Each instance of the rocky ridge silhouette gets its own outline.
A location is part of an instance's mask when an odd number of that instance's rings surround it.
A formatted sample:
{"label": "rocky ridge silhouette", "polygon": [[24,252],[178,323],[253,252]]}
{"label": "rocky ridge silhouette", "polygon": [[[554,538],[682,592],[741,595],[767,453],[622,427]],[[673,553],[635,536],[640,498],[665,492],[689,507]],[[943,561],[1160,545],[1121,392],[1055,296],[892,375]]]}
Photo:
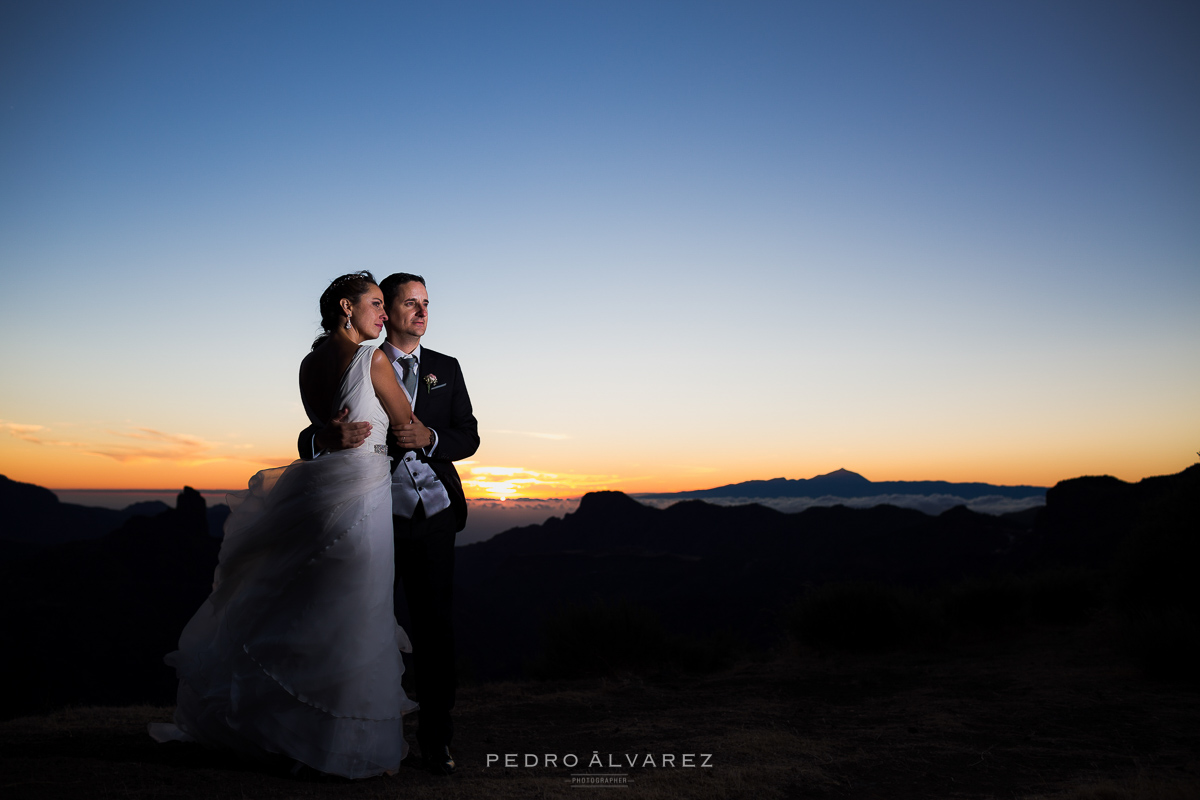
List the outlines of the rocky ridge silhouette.
{"label": "rocky ridge silhouette", "polygon": [[[912,509],[824,507],[788,514],[760,506],[716,506],[693,499],[662,509],[648,507],[619,492],[589,493],[575,512],[539,525],[517,528],[457,550],[455,614],[459,644],[468,676],[482,679],[519,676],[538,651],[545,621],[563,607],[623,602],[655,613],[670,632],[702,636],[725,630],[752,647],[767,646],[780,635],[779,612],[814,586],[837,581],[866,581],[917,586],[1051,566],[1138,564],[1147,586],[1163,573],[1183,580],[1195,566],[1185,535],[1200,506],[1199,464],[1177,475],[1151,478],[1132,484],[1100,476],[1063,481],[1048,492],[1046,508],[993,517],[957,507],[934,517]],[[182,626],[208,594],[220,542],[209,535],[208,511],[200,494],[185,488],[175,509],[127,519],[116,530],[94,539],[46,545],[0,540],[0,668],[13,677],[0,710],[5,717],[73,703],[172,702],[176,679],[160,658],[174,648]]]}

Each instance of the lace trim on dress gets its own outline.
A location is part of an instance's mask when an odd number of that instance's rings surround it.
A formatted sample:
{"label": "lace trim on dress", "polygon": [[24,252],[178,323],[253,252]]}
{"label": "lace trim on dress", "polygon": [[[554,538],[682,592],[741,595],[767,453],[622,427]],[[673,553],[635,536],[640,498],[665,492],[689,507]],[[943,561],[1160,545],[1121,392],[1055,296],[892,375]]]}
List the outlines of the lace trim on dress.
{"label": "lace trim on dress", "polygon": [[[388,721],[402,718],[403,713],[399,716],[377,717],[365,717],[343,716],[315,701],[307,698],[255,657],[248,644],[242,644],[242,650],[266,675],[297,700],[332,717],[342,719],[360,719],[372,721]],[[314,564],[331,548],[370,517],[379,504],[379,502],[365,510],[362,516],[308,560],[304,566],[308,567]]]}
{"label": "lace trim on dress", "polygon": [[[402,719],[405,711],[401,711],[401,716],[371,717],[361,717],[341,715],[310,698],[306,697],[280,676],[273,672],[250,651],[250,645],[244,644],[241,649],[259,669],[285,691],[300,702],[339,720],[364,720],[376,722],[383,722]],[[334,538],[311,558],[305,561],[305,567],[312,566],[332,547],[344,539],[353,530],[366,521],[379,506],[378,503],[367,508],[357,520]],[[405,709],[410,712],[416,709],[415,702],[412,709]],[[409,652],[412,652],[412,645],[409,645]]]}
{"label": "lace trim on dress", "polygon": [[243,650],[250,659],[269,677],[284,690],[298,701],[318,710],[332,717],[339,719],[357,719],[369,721],[388,721],[402,719],[403,715],[383,717],[360,717],[341,715],[319,703],[304,696],[270,670],[261,662],[256,659],[250,652],[247,645],[243,645]]}
{"label": "lace trim on dress", "polygon": [[343,539],[343,538],[369,518],[379,505],[378,501],[376,504],[366,509],[360,518],[351,525],[346,528],[342,533],[332,539],[320,550],[312,556],[309,560],[305,562],[304,567],[310,566],[314,564],[331,548]]}

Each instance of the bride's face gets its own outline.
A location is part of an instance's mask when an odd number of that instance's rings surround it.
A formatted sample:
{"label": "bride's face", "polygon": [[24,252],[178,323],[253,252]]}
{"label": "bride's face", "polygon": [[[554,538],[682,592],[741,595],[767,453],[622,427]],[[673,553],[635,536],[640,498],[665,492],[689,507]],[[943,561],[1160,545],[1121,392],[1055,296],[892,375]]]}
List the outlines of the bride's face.
{"label": "bride's face", "polygon": [[357,303],[351,308],[351,319],[353,327],[359,335],[359,341],[365,341],[375,339],[380,335],[387,317],[384,307],[384,302],[382,293],[378,286],[372,285],[359,299]]}

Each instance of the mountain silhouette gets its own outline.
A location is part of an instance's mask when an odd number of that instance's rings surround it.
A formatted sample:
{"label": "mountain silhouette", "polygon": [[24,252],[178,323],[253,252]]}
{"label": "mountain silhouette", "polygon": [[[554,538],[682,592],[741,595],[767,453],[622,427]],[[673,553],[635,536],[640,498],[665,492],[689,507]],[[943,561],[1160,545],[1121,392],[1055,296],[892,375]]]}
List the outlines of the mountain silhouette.
{"label": "mountain silhouette", "polygon": [[[120,510],[64,503],[50,490],[36,485],[14,481],[0,474],[0,540],[28,543],[34,545],[50,545],[98,538],[118,529],[128,520],[137,516],[152,517],[169,510],[170,506],[160,501],[147,501],[134,503]],[[223,503],[207,509],[209,534],[219,538],[229,508]]]}
{"label": "mountain silhouette", "polygon": [[152,517],[132,516],[116,530],[97,538],[38,547],[25,542],[0,542],[0,670],[21,690],[0,695],[0,712],[8,715],[70,703],[128,703],[153,699],[167,703],[174,696],[175,678],[160,659],[175,647],[183,626],[210,592],[220,541],[209,535],[205,501],[197,491],[185,487],[176,506]]}
{"label": "mountain silhouette", "polygon": [[[641,507],[620,492],[586,494],[575,513],[500,534],[487,541],[459,548],[456,563],[456,614],[461,650],[482,676],[515,676],[538,646],[541,627],[558,609],[623,602],[652,611],[671,632],[700,636],[723,630],[752,645],[764,646],[778,635],[779,613],[812,586],[833,582],[867,582],[929,587],[976,577],[1078,567],[1117,568],[1128,552],[1141,553],[1141,575],[1170,574],[1165,553],[1193,553],[1159,545],[1162,536],[1136,547],[1152,519],[1194,521],[1200,514],[1200,468],[1199,464],[1178,475],[1149,478],[1133,485],[1113,478],[1081,478],[1061,482],[1048,493],[1046,506],[993,517],[958,506],[936,515],[885,504],[867,508],[813,507],[798,513],[785,513],[759,505],[719,506],[692,499],[661,509]],[[823,477],[827,485],[860,486],[866,479],[844,470]]]}
{"label": "mountain silhouette", "polygon": [[[1148,477],[1136,483],[1128,483],[1110,476],[1083,477],[1062,481],[1047,491],[1047,503],[1037,522],[1039,534],[1023,544],[1030,548],[1029,557],[1047,565],[1073,565],[1104,566],[1126,555],[1131,533],[1138,533],[1147,525],[1181,525],[1194,532],[1200,528],[1200,463],[1174,475]],[[1194,570],[1197,564],[1193,561],[1186,569]]]}
{"label": "mountain silhouette", "polygon": [[[499,534],[487,541],[456,548],[455,631],[467,675],[484,679],[519,676],[539,650],[546,621],[565,608],[624,603],[654,614],[670,633],[704,638],[723,631],[754,648],[777,641],[782,610],[814,587],[831,582],[866,581],[919,587],[1035,569],[1087,566],[1106,568],[1148,598],[1165,593],[1195,598],[1190,584],[1196,561],[1195,521],[1200,515],[1199,464],[1177,475],[1148,478],[1133,485],[1107,476],[1063,480],[1048,492],[1046,507],[996,516],[956,507],[935,516],[886,504],[862,509],[836,505],[786,513],[759,505],[720,506],[693,499],[658,510],[617,491],[587,493],[573,513]],[[19,690],[0,695],[0,716],[28,713],[69,704],[171,703],[176,679],[160,659],[175,647],[181,628],[209,594],[220,542],[209,534],[211,514],[199,493],[185,487],[175,507],[153,516],[132,516],[101,537],[50,545],[0,539],[0,667]],[[49,509],[55,505],[49,490],[9,481],[6,488]],[[852,481],[862,476],[832,474],[831,480]]]}
{"label": "mountain silhouette", "polygon": [[855,472],[840,468],[838,470],[809,479],[792,479],[782,478],[748,481],[707,489],[674,493],[642,494],[638,496],[646,499],[695,498],[769,498],[814,497],[853,498],[889,495],[947,495],[968,500],[984,497],[1037,498],[1045,495],[1046,487],[1024,486],[1006,486],[983,483],[956,483],[941,481],[894,481],[874,482]]}
{"label": "mountain silhouette", "polygon": [[537,525],[511,530],[486,541],[459,548],[456,554],[456,614],[461,650],[483,677],[516,676],[537,646],[542,623],[558,608],[624,601],[653,611],[671,631],[699,636],[725,629],[753,646],[768,645],[778,634],[778,613],[809,586],[830,581],[872,581],[927,585],[1007,567],[1017,541],[1032,533],[1025,517],[994,517],[959,507],[935,516],[887,505],[870,508],[820,507],[791,515],[758,505],[716,506],[695,499],[659,509],[643,506],[618,491],[586,494],[576,512]]}
{"label": "mountain silhouette", "polygon": [[69,541],[97,538],[117,529],[128,519],[139,514],[148,516],[160,513],[169,508],[166,504],[155,501],[135,504],[121,510],[84,506],[60,502],[52,491],[32,484],[17,482],[0,475],[0,539],[41,544],[54,544]]}

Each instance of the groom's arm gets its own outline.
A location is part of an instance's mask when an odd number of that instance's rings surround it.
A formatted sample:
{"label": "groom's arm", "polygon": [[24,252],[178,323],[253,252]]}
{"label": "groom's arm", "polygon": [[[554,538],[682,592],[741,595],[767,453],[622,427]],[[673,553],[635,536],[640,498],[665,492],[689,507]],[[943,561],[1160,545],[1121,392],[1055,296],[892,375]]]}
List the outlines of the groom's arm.
{"label": "groom's arm", "polygon": [[311,425],[300,432],[297,443],[297,447],[299,456],[302,460],[311,460],[315,457],[318,447],[315,443],[316,434],[319,430],[315,425]]}

